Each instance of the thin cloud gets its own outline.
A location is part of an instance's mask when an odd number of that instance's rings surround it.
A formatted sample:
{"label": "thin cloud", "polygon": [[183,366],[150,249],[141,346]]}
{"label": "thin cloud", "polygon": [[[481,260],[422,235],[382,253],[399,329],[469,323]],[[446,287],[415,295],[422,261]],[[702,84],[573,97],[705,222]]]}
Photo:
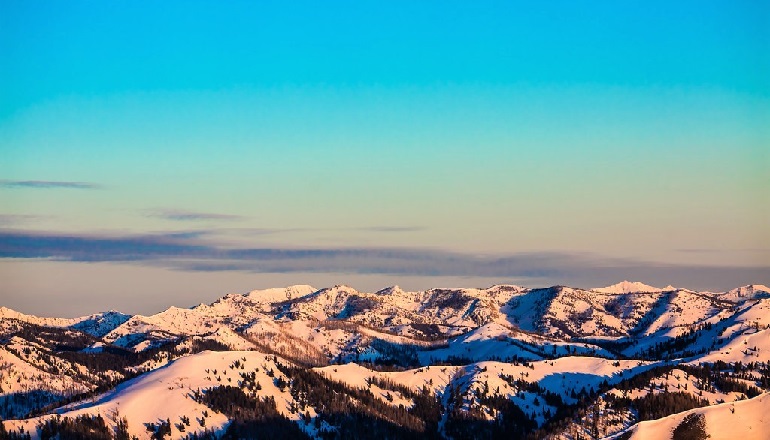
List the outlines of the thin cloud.
{"label": "thin cloud", "polygon": [[367,227],[359,228],[359,230],[375,232],[393,233],[408,232],[415,232],[422,231],[426,229],[425,227],[415,226],[373,226]]}
{"label": "thin cloud", "polygon": [[675,252],[695,254],[718,253],[759,253],[770,252],[770,249],[766,248],[756,248],[734,249],[712,248],[685,248],[681,249],[676,249]]}
{"label": "thin cloud", "polygon": [[249,248],[233,249],[209,240],[201,242],[199,233],[163,233],[125,236],[64,234],[52,232],[40,233],[18,230],[0,229],[0,258],[45,259],[80,262],[128,262],[156,267],[161,266],[177,270],[207,272],[236,271],[260,273],[310,273],[373,274],[395,276],[452,277],[482,277],[500,279],[535,279],[586,287],[617,282],[622,279],[632,278],[663,286],[668,284],[705,289],[721,286],[730,281],[729,287],[751,283],[769,284],[769,267],[734,267],[660,264],[634,260],[617,260],[586,254],[551,252],[518,253],[500,256],[482,256],[442,250],[413,248]]}
{"label": "thin cloud", "polygon": [[236,270],[266,272],[335,272],[434,275],[506,275],[521,274],[528,275],[555,274],[572,256],[557,254],[524,254],[502,258],[477,256],[440,250],[426,249],[354,248],[248,248],[234,249],[198,240],[202,233],[194,232],[119,236],[64,234],[52,232],[42,233],[17,230],[0,230],[0,258],[44,258],[69,261],[106,262],[131,261],[157,265],[159,260],[180,269],[191,270]]}
{"label": "thin cloud", "polygon": [[45,219],[52,218],[49,216],[36,215],[16,214],[0,214],[0,225],[5,226],[17,225],[22,224],[40,221]]}
{"label": "thin cloud", "polygon": [[68,261],[106,262],[113,261],[147,261],[167,257],[183,257],[211,258],[213,254],[209,247],[197,244],[188,236],[174,234],[160,234],[137,236],[114,236],[84,235],[6,230],[0,232],[0,258],[44,258]]}
{"label": "thin cloud", "polygon": [[224,221],[230,221],[242,219],[242,216],[228,214],[200,212],[174,209],[155,209],[145,211],[145,216],[160,218],[168,220],[185,222],[192,221],[209,221],[213,220]]}
{"label": "thin cloud", "polygon": [[214,232],[217,234],[239,236],[256,236],[286,233],[301,233],[308,232],[321,231],[324,229],[314,228],[219,228]]}
{"label": "thin cloud", "polygon": [[32,180],[0,180],[0,187],[12,189],[22,189],[26,188],[35,189],[86,189],[90,190],[103,188],[103,186],[95,183],[72,181],[54,181]]}

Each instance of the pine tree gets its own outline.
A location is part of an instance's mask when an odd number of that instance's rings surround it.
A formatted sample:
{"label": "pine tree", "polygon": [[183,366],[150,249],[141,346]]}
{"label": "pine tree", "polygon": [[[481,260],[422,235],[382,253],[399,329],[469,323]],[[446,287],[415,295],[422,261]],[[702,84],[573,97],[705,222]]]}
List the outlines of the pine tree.
{"label": "pine tree", "polygon": [[130,440],[130,436],[128,430],[128,422],[126,416],[117,421],[116,428],[115,436],[115,440]]}

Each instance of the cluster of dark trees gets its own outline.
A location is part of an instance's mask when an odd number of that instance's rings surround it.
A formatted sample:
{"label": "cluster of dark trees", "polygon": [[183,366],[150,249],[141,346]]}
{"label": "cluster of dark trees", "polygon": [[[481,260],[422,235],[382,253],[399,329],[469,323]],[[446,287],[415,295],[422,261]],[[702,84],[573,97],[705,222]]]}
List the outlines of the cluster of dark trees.
{"label": "cluster of dark trees", "polygon": [[684,418],[676,428],[672,431],[672,440],[705,440],[710,437],[707,433],[705,427],[705,418],[703,414],[697,414],[693,413],[686,416]]}
{"label": "cluster of dark trees", "polygon": [[[276,365],[289,380],[289,392],[298,402],[297,407],[293,409],[302,414],[307,422],[311,422],[307,412],[307,407],[312,407],[319,416],[311,420],[324,438],[437,438],[438,423],[442,413],[442,408],[436,397],[425,388],[420,394],[401,387],[390,387],[415,403],[409,409],[401,405],[395,406],[378,398],[367,388],[354,388],[332,380],[312,370],[287,366],[276,361]],[[324,429],[328,426],[333,429]]]}
{"label": "cluster of dark trees", "polygon": [[[647,388],[656,377],[667,376],[674,370],[680,370],[694,378],[698,389],[712,391],[720,391],[725,393],[734,392],[742,393],[748,398],[755,397],[762,393],[762,389],[737,379],[737,378],[755,380],[754,378],[740,373],[746,369],[740,362],[733,366],[723,362],[718,362],[714,364],[704,364],[699,366],[687,365],[672,365],[656,367],[640,373],[617,384],[616,388],[623,390],[641,389]],[[770,373],[767,378],[770,379]]]}
{"label": "cluster of dark trees", "polygon": [[222,385],[196,395],[197,399],[214,410],[224,414],[233,421],[228,427],[224,438],[266,438],[295,438],[300,439],[308,437],[295,423],[284,416],[277,409],[275,399],[271,396],[262,398],[249,396],[240,388],[227,385]]}
{"label": "cluster of dark trees", "polygon": [[638,354],[641,358],[650,360],[669,359],[676,357],[689,357],[705,353],[709,350],[715,348],[715,344],[710,347],[701,347],[697,349],[686,349],[696,341],[703,331],[708,331],[712,329],[713,323],[706,323],[701,325],[692,327],[686,332],[673,338],[659,342]]}
{"label": "cluster of dark trees", "polygon": [[[104,419],[100,416],[81,415],[74,418],[64,417],[58,416],[50,418],[38,425],[37,431],[41,440],[50,440],[54,439],[63,440],[114,440],[112,429],[108,427]],[[0,439],[30,439],[30,433],[21,431],[9,432],[2,428],[0,423]]]}
{"label": "cluster of dark trees", "polygon": [[766,390],[770,387],[770,363],[760,362],[751,362],[743,363],[739,361],[733,364],[729,364],[722,361],[718,361],[713,364],[712,371],[720,372],[731,371],[730,377],[734,379],[738,379],[755,382],[759,387],[749,386],[747,391],[737,390],[735,391],[744,392],[749,397],[753,397],[761,392],[760,388]]}
{"label": "cluster of dark trees", "polygon": [[[125,417],[121,418],[116,413],[117,425],[115,430],[109,427],[101,415],[80,415],[73,418],[69,417],[56,416],[39,423],[36,430],[40,440],[136,440],[136,436],[130,438],[128,430],[128,423]],[[29,440],[32,436],[21,428],[15,431],[6,431],[0,419],[0,440]]]}
{"label": "cluster of dark trees", "polygon": [[77,394],[76,392],[60,392],[57,390],[47,389],[43,389],[21,392],[8,393],[4,395],[0,395],[0,417],[8,419],[16,419],[25,417],[31,410],[46,407],[53,404],[64,401],[70,396]]}
{"label": "cluster of dark trees", "polygon": [[639,421],[658,419],[670,415],[696,408],[708,406],[709,402],[707,400],[696,397],[689,393],[678,391],[680,392],[654,393],[649,393],[642,397],[631,399],[621,397],[619,398],[614,398],[610,395],[606,396],[608,404],[612,407],[617,408],[633,408],[637,411]]}
{"label": "cluster of dark trees", "polygon": [[352,295],[347,298],[344,308],[337,316],[338,318],[343,319],[351,317],[360,314],[377,307],[379,305],[379,301],[374,298],[357,295]]}
{"label": "cluster of dark trees", "polygon": [[[537,427],[537,423],[527,416],[523,410],[507,397],[498,395],[484,395],[479,398],[479,406],[474,405],[461,410],[462,396],[458,393],[451,396],[445,427],[446,434],[451,438],[470,439],[523,439],[529,433]],[[487,410],[495,415],[493,420],[487,420]]]}
{"label": "cluster of dark trees", "polygon": [[417,352],[419,347],[409,344],[400,344],[394,343],[377,338],[374,338],[370,344],[371,349],[375,350],[380,354],[373,363],[383,365],[393,365],[406,368],[412,368],[421,366],[419,361]]}
{"label": "cluster of dark trees", "polygon": [[0,424],[0,440],[31,440],[31,436],[30,433],[26,432],[22,429],[15,431],[13,430],[7,431],[1,422]]}
{"label": "cluster of dark trees", "polygon": [[474,300],[473,298],[466,295],[461,292],[447,289],[434,289],[432,298],[434,307],[438,308],[440,310],[450,308],[448,309],[460,310],[464,309],[470,302]]}

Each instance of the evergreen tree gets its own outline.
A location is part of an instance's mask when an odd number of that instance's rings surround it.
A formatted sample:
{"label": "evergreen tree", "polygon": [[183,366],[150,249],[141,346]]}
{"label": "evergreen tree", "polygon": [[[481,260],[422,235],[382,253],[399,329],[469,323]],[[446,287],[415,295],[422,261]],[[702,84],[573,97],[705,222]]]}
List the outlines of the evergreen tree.
{"label": "evergreen tree", "polygon": [[116,425],[115,440],[130,440],[130,436],[128,430],[128,422],[126,416],[117,421]]}

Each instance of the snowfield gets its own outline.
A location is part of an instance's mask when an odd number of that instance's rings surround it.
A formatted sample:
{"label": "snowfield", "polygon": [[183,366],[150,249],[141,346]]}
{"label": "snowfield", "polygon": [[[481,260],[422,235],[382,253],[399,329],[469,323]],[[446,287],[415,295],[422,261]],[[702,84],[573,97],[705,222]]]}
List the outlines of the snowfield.
{"label": "snowfield", "polygon": [[770,394],[766,393],[752,399],[735,402],[725,403],[675,414],[658,420],[641,422],[630,429],[633,433],[629,440],[653,440],[670,438],[673,430],[687,415],[693,413],[705,415],[706,429],[710,440],[731,440],[735,439],[748,440],[767,440],[770,436]]}

